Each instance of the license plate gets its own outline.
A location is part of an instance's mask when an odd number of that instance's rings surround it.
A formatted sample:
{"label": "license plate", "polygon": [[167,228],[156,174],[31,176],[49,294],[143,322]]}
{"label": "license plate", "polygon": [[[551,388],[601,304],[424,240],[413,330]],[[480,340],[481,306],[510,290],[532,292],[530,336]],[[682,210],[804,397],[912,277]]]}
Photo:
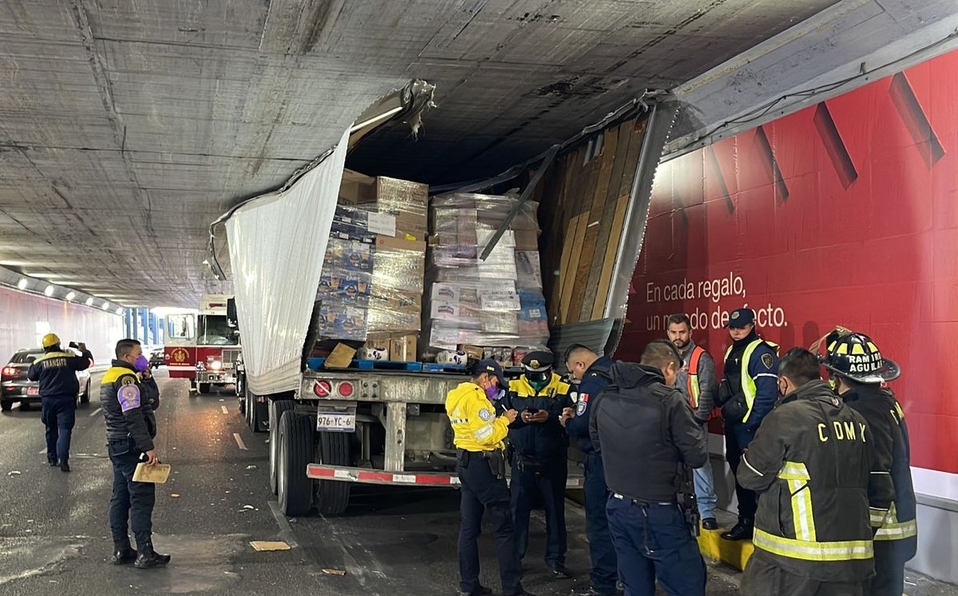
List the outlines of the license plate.
{"label": "license plate", "polygon": [[27,392],[25,393],[29,396],[35,396],[39,395],[39,388],[37,387],[29,386],[31,387],[27,387]]}
{"label": "license plate", "polygon": [[233,363],[229,362],[227,362],[223,364],[223,368],[227,370],[229,370],[233,368]]}
{"label": "license plate", "polygon": [[355,432],[356,416],[356,407],[355,403],[349,404],[337,405],[322,403],[317,414],[317,421],[316,430],[322,432]]}

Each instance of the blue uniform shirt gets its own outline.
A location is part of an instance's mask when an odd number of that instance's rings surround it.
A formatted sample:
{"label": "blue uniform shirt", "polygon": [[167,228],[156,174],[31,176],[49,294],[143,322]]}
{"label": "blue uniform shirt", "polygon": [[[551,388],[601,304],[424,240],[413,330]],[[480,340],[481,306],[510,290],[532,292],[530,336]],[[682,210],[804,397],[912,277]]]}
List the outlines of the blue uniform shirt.
{"label": "blue uniform shirt", "polygon": [[576,416],[569,420],[566,425],[566,429],[569,436],[578,439],[579,449],[586,454],[596,453],[589,432],[589,425],[591,410],[589,406],[610,383],[609,370],[613,363],[610,358],[602,356],[591,365],[578,385],[578,393],[576,401]]}

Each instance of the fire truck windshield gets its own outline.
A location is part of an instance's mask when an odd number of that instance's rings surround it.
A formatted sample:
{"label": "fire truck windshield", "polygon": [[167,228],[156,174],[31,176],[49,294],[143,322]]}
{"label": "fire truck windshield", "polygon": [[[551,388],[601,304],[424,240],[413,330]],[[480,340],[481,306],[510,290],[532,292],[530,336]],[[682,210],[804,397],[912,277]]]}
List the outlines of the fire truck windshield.
{"label": "fire truck windshield", "polygon": [[198,345],[239,345],[239,333],[237,329],[230,328],[227,323],[227,319],[225,315],[200,315],[198,318]]}

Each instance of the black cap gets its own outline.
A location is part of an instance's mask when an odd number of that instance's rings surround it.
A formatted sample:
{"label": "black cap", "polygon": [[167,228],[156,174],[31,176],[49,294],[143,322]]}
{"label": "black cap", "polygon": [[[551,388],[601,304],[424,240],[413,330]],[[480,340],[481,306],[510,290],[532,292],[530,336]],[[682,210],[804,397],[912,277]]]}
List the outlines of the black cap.
{"label": "black cap", "polygon": [[729,321],[725,325],[726,328],[743,328],[750,324],[754,324],[755,320],[755,313],[752,309],[746,308],[741,308],[733,311],[730,315]]}
{"label": "black cap", "polygon": [[527,371],[532,372],[540,372],[545,371],[553,367],[554,363],[554,355],[548,351],[534,351],[526,354],[521,362]]}
{"label": "black cap", "polygon": [[474,377],[484,373],[495,375],[498,380],[499,386],[504,389],[508,389],[508,383],[505,378],[501,365],[493,359],[482,359],[473,366],[472,373]]}

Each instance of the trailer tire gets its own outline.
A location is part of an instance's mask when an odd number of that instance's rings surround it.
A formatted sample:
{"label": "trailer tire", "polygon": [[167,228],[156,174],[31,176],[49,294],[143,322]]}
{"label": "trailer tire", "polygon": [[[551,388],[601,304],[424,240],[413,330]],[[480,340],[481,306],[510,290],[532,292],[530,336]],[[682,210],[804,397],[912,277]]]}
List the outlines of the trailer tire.
{"label": "trailer tire", "polygon": [[[341,515],[347,510],[350,494],[351,484],[343,481],[321,480],[316,482],[315,499],[316,506],[320,514],[327,515]],[[346,433],[332,432],[319,432],[319,439],[316,443],[316,461],[324,465],[347,466],[351,464],[350,449],[350,435]]]}
{"label": "trailer tire", "polygon": [[198,386],[198,390],[200,394],[209,394],[211,390],[211,384],[209,383],[199,383]]}
{"label": "trailer tire", "polygon": [[283,414],[287,411],[293,410],[296,403],[292,400],[275,400],[270,402],[269,407],[269,482],[272,493],[276,496],[278,489],[277,484],[277,480],[279,441],[278,426]]}
{"label": "trailer tire", "polygon": [[278,498],[279,506],[284,515],[297,517],[307,515],[312,505],[313,481],[306,476],[306,469],[313,452],[313,429],[310,417],[297,414],[293,411],[286,411],[279,420],[279,445],[277,475]]}
{"label": "trailer tire", "polygon": [[247,397],[246,402],[246,415],[250,429],[255,433],[268,431],[268,400],[260,404],[256,395],[252,393],[247,389],[246,393]]}

